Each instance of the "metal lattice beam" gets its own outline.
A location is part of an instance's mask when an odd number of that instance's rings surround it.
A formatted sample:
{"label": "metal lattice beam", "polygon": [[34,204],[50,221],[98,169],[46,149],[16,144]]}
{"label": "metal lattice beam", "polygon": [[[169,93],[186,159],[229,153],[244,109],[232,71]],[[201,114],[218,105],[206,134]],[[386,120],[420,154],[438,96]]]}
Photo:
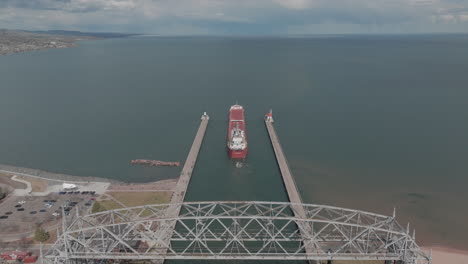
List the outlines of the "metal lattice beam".
{"label": "metal lattice beam", "polygon": [[[430,259],[417,245],[413,236],[409,235],[409,229],[399,225],[393,216],[385,216],[362,211],[321,205],[305,204],[299,206],[305,210],[306,218],[299,218],[293,213],[299,205],[290,203],[272,202],[189,202],[177,204],[148,205],[102,212],[74,218],[54,245],[44,256],[45,263],[62,263],[77,260],[104,259],[119,260],[128,259],[139,260],[176,259],[221,259],[282,260],[395,260],[415,264],[430,263]],[[307,245],[313,245],[315,251],[306,250]],[[179,216],[173,217],[172,211],[180,211]]]}

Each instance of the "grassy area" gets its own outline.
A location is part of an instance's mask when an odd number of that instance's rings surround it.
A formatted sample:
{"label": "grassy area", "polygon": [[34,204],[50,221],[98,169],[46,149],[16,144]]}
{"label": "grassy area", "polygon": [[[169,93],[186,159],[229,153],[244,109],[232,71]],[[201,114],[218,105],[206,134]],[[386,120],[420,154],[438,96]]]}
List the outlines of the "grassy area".
{"label": "grassy area", "polygon": [[11,187],[19,189],[23,189],[27,188],[26,184],[19,182],[11,180],[11,175],[6,174],[4,173],[0,173],[0,183],[11,186]]}
{"label": "grassy area", "polygon": [[50,230],[49,233],[50,237],[49,240],[48,240],[44,243],[51,244],[52,244],[56,242],[57,238],[57,229],[52,229],[54,230]]}
{"label": "grassy area", "polygon": [[[336,261],[338,260],[334,261],[333,260],[333,264],[383,264],[386,262],[382,261],[356,261],[358,260],[354,261]],[[324,263],[326,263],[325,261]]]}
{"label": "grassy area", "polygon": [[46,191],[48,186],[48,182],[45,180],[35,178],[27,177],[17,177],[20,179],[27,181],[31,183],[32,191],[33,192],[42,192]]}
{"label": "grassy area", "polygon": [[[48,232],[50,236],[48,240],[44,242],[43,243],[46,244],[52,244],[56,242],[57,238],[57,229],[53,229],[49,231]],[[38,245],[42,243],[40,242],[33,240],[32,239],[32,244],[37,245]]]}
{"label": "grassy area", "polygon": [[122,208],[119,204],[111,200],[99,200],[101,201],[96,201],[93,205],[92,210],[91,208],[91,213],[96,213],[98,212],[110,210]]}
{"label": "grassy area", "polygon": [[[122,203],[128,207],[140,206],[142,205],[155,204],[170,203],[170,198],[171,192],[112,192],[106,194],[111,196]],[[117,209],[122,208],[122,206],[116,202],[110,199],[104,199],[102,200],[96,201],[92,208],[91,212],[95,213],[103,211]]]}
{"label": "grassy area", "polygon": [[112,192],[107,194],[110,195],[125,205],[130,207],[144,205],[153,204],[170,203],[170,198],[171,192]]}
{"label": "grassy area", "polygon": [[[385,264],[385,261],[381,260],[333,260],[332,263],[335,264]],[[327,264],[326,260],[321,262],[317,263],[319,264]]]}

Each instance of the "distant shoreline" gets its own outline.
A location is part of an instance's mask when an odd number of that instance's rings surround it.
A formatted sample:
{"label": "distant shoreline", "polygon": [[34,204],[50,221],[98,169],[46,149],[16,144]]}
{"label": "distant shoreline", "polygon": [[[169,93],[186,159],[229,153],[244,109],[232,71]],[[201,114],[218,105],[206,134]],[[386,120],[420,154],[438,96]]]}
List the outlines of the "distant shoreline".
{"label": "distant shoreline", "polygon": [[76,42],[82,40],[93,40],[98,38],[93,37],[81,36],[54,35],[50,34],[35,33],[19,31],[5,30],[0,30],[0,55],[6,55],[26,52],[30,51],[50,49],[57,48],[68,48],[77,46]]}
{"label": "distant shoreline", "polygon": [[28,31],[14,30],[0,29],[0,55],[7,55],[31,51],[62,48],[70,48],[78,46],[77,42],[87,40],[98,40],[110,38],[117,38],[133,36],[138,34],[108,33],[97,33],[74,31],[62,31],[58,30],[48,31]]}

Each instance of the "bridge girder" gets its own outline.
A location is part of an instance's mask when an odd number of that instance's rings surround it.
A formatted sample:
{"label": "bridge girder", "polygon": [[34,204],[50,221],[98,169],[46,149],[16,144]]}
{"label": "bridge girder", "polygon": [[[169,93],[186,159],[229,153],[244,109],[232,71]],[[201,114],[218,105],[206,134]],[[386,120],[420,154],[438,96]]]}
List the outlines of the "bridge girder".
{"label": "bridge girder", "polygon": [[[62,263],[78,260],[106,259],[113,260],[201,259],[286,260],[393,260],[414,264],[422,264],[431,263],[430,259],[418,246],[408,228],[404,228],[392,217],[362,211],[322,205],[302,204],[307,218],[296,218],[294,212],[297,204],[279,202],[229,201],[221,202],[189,202],[177,204],[160,204],[118,209],[82,216],[74,216],[57,241],[44,257],[45,263]],[[314,253],[306,252],[305,245],[314,245]],[[169,217],[173,211],[181,209],[178,217]],[[167,239],[168,234],[171,238],[168,244]]]}

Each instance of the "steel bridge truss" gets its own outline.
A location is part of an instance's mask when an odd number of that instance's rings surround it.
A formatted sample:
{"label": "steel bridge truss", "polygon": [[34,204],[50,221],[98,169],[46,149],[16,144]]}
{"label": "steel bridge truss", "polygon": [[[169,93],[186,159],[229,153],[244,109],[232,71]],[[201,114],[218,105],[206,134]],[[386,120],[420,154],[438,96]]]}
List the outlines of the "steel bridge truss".
{"label": "steel bridge truss", "polygon": [[[305,219],[294,217],[294,211],[298,204],[274,202],[189,202],[178,204],[161,204],[119,209],[82,216],[75,216],[63,231],[54,245],[44,256],[43,263],[68,263],[86,260],[150,260],[173,259],[280,260],[387,260],[402,263],[421,264],[431,263],[430,258],[415,243],[414,233],[410,236],[409,227],[405,228],[398,224],[394,216],[385,216],[357,210],[310,204],[301,204],[307,214]],[[179,208],[180,212],[179,217],[167,217]],[[311,245],[316,251],[306,252],[305,245]]]}

